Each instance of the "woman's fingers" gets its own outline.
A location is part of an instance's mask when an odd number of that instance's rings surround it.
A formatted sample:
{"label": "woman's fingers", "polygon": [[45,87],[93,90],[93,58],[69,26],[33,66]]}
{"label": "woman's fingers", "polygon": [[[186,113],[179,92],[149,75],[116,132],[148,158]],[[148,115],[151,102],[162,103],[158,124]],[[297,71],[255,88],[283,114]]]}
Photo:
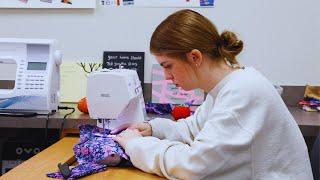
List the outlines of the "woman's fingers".
{"label": "woman's fingers", "polygon": [[125,124],[124,124],[116,128],[109,133],[114,134],[118,134],[124,130],[128,129],[135,130],[139,131],[140,133],[141,134],[145,136],[151,135],[150,132],[150,128],[149,126],[151,125],[144,123],[127,123]]}
{"label": "woman's fingers", "polygon": [[124,148],[127,143],[128,142],[136,138],[142,137],[142,136],[138,130],[136,129],[129,129],[122,131],[120,134],[113,138],[116,141]]}
{"label": "woman's fingers", "polygon": [[130,127],[131,123],[127,123],[122,125],[121,125],[110,132],[110,134],[117,134],[126,129],[129,127]]}

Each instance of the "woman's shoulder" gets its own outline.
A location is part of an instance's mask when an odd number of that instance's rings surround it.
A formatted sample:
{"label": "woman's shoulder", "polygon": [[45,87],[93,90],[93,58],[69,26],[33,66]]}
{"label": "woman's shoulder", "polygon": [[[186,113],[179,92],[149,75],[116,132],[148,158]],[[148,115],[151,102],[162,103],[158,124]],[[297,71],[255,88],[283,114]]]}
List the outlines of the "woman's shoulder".
{"label": "woman's shoulder", "polygon": [[255,69],[251,67],[247,67],[241,70],[238,70],[238,73],[234,75],[232,79],[226,84],[226,87],[230,89],[241,90],[250,92],[252,91],[261,90],[265,88],[269,88],[273,86],[272,85],[269,80],[258,71]]}
{"label": "woman's shoulder", "polygon": [[246,67],[246,68],[242,70],[238,70],[238,72],[231,77],[228,81],[220,90],[218,94],[225,96],[232,96],[236,98],[237,97],[241,99],[248,98],[246,99],[258,98],[262,98],[266,95],[271,93],[273,94],[275,90],[274,85],[273,87],[272,83],[259,72],[253,68],[251,67]]}

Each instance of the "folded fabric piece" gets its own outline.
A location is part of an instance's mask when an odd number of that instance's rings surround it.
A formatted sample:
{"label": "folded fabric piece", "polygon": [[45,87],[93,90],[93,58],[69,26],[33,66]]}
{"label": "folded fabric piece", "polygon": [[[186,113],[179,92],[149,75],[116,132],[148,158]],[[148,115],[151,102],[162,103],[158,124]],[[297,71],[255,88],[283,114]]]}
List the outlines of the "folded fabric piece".
{"label": "folded fabric piece", "polygon": [[[123,149],[117,142],[113,140],[113,136],[110,134],[110,130],[104,130],[96,126],[90,125],[83,125],[79,127],[80,131],[80,138],[79,142],[73,148],[75,156],[79,164],[79,165],[71,169],[71,176],[67,179],[72,179],[82,177],[94,173],[100,172],[106,170],[108,166],[132,166],[131,162]],[[63,178],[62,174],[59,172],[47,174],[47,177],[56,178]]]}
{"label": "folded fabric piece", "polygon": [[308,86],[307,84],[304,95],[304,99],[299,101],[298,105],[299,104],[303,110],[310,112],[315,112],[320,111],[320,86]]}
{"label": "folded fabric piece", "polygon": [[171,104],[167,104],[151,103],[146,103],[145,105],[146,111],[147,113],[156,114],[160,115],[171,114],[172,110],[172,106]]}
{"label": "folded fabric piece", "polygon": [[300,100],[298,104],[300,105],[303,110],[310,112],[315,112],[320,111],[320,101],[313,98],[305,98],[302,100]]}

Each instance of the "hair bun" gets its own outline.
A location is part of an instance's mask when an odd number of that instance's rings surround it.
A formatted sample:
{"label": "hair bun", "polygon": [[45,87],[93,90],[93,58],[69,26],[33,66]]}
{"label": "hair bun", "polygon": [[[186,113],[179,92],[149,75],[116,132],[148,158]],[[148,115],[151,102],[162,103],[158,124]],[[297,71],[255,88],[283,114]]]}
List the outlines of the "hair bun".
{"label": "hair bun", "polygon": [[219,36],[221,37],[221,41],[220,45],[219,50],[221,56],[228,59],[232,64],[235,63],[237,63],[235,59],[235,56],[239,54],[242,51],[243,47],[243,41],[239,40],[235,34],[235,33],[229,31],[225,31]]}

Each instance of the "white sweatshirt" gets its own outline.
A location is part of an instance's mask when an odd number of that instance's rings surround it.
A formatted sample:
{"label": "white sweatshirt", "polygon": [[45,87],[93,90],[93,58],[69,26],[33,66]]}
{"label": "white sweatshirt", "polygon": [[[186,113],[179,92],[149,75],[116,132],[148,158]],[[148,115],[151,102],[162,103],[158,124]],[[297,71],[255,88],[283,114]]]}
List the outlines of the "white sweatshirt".
{"label": "white sweatshirt", "polygon": [[272,84],[252,67],[234,71],[223,79],[208,94],[204,102],[192,116],[175,122],[169,119],[157,118],[150,122],[153,132],[152,136],[137,138],[128,142],[124,148],[126,152],[130,157],[134,166],[146,172],[163,176],[169,179],[205,179],[226,180],[249,179],[284,180],[288,179],[307,180],[313,180],[307,148],[305,142],[296,122]]}

